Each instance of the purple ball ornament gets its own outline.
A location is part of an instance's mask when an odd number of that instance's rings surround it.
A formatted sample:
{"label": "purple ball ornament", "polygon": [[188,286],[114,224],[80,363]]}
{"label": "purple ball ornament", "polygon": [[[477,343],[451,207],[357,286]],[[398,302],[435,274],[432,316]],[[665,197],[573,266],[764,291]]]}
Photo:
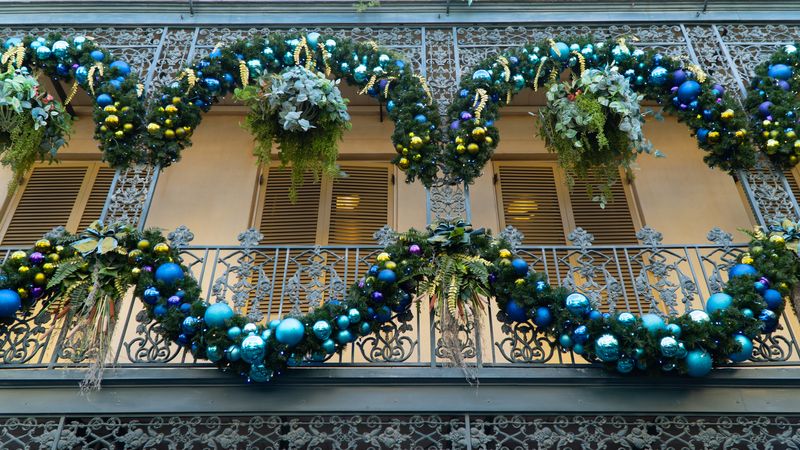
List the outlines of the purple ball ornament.
{"label": "purple ball ornament", "polygon": [[784,80],[780,80],[779,82],[778,80],[777,86],[784,91],[790,91],[791,87],[789,83],[788,82]]}
{"label": "purple ball ornament", "polygon": [[34,252],[29,256],[29,260],[32,264],[37,265],[41,264],[44,260],[45,258],[43,254],[39,252]]}
{"label": "purple ball ornament", "polygon": [[759,114],[764,118],[770,116],[770,109],[773,105],[773,103],[769,101],[765,101],[760,104],[758,108]]}
{"label": "purple ball ornament", "polygon": [[462,112],[461,111],[460,118],[463,121],[467,121],[472,119],[472,114],[466,111]]}
{"label": "purple ball ornament", "polygon": [[766,277],[760,277],[758,281],[768,288],[770,286],[770,282],[768,278]]}
{"label": "purple ball ornament", "polygon": [[373,301],[377,303],[380,303],[384,301],[384,297],[383,293],[379,291],[374,291],[371,296]]}
{"label": "purple ball ornament", "polygon": [[167,299],[168,306],[172,307],[176,307],[180,305],[181,303],[181,299],[175,295],[171,296]]}
{"label": "purple ball ornament", "polygon": [[142,271],[143,270],[147,272],[151,272],[153,271],[153,267],[148,265],[146,265],[142,267]]}
{"label": "purple ball ornament", "polygon": [[674,86],[678,86],[684,83],[688,79],[687,75],[685,71],[681,69],[677,69],[679,70],[674,71],[672,75],[673,83]]}
{"label": "purple ball ornament", "polygon": [[417,244],[411,244],[409,247],[409,253],[410,253],[415,256],[419,256],[422,252],[422,251],[421,247]]}
{"label": "purple ball ornament", "polygon": [[44,294],[44,290],[45,289],[40,286],[35,286],[31,288],[31,294],[34,299],[36,299],[40,297]]}
{"label": "purple ball ornament", "polygon": [[460,128],[460,121],[456,120],[457,121],[453,121],[450,125],[450,129],[452,130],[456,130]]}

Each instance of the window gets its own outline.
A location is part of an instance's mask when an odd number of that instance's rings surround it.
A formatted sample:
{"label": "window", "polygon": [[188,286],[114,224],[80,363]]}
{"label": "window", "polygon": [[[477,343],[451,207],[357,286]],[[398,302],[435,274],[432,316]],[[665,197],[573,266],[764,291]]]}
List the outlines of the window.
{"label": "window", "polygon": [[[303,186],[298,189],[297,202],[291,203],[288,196],[291,178],[291,171],[274,166],[264,169],[260,182],[261,186],[254,223],[264,237],[261,244],[281,246],[344,245],[376,245],[372,234],[386,224],[393,225],[393,170],[388,163],[347,162],[340,165],[347,176],[331,180],[326,178],[315,184],[311,174],[305,177]],[[299,257],[299,262],[307,266],[302,247],[268,252],[274,260],[267,264],[269,277],[273,284],[272,297],[264,300],[259,309],[270,319],[286,313],[291,309],[286,284],[299,265],[291,260]],[[344,278],[344,263],[337,265],[340,277]],[[300,282],[306,286],[310,281],[310,276],[301,276]],[[256,257],[256,264],[263,264],[267,255]],[[348,270],[352,271],[356,262],[351,260]]]}
{"label": "window", "polygon": [[100,217],[111,187],[115,171],[101,162],[78,162],[68,161],[55,165],[37,165],[12,197],[0,224],[0,245],[17,246],[29,246],[53,228],[57,226],[65,226],[69,232],[80,232]]}

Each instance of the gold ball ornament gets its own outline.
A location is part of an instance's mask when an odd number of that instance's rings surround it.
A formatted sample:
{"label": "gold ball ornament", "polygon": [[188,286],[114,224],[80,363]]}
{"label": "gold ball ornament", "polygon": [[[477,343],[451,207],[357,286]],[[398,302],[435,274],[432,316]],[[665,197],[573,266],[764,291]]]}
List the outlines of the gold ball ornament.
{"label": "gold ball ornament", "polygon": [[794,148],[796,149],[800,149],[800,140],[796,140],[794,143]]}
{"label": "gold ball ornament", "polygon": [[14,252],[13,252],[10,258],[13,261],[19,261],[25,259],[27,256],[26,252],[22,251],[16,251]]}
{"label": "gold ball ornament", "polygon": [[386,262],[390,260],[391,258],[388,252],[382,252],[376,258],[378,262]]}
{"label": "gold ball ornament", "polygon": [[478,142],[480,142],[484,140],[486,136],[486,129],[482,127],[476,127],[472,129],[471,134],[472,139]]}
{"label": "gold ball ornament", "polygon": [[420,154],[417,154],[413,155],[412,159],[414,162],[418,162],[421,161],[422,155]]}
{"label": "gold ball ornament", "polygon": [[80,267],[80,271],[81,270],[85,272],[88,271],[89,267],[90,266],[88,262],[84,262]]}
{"label": "gold ball ornament", "polygon": [[385,263],[385,268],[391,270],[395,270],[397,266],[397,264],[396,263],[392,261],[389,261]]}
{"label": "gold ball ornament", "polygon": [[26,274],[31,269],[27,266],[23,266],[25,265],[18,267],[18,272],[21,274]]}
{"label": "gold ball ornament", "polygon": [[762,121],[762,127],[767,127],[771,126],[772,122],[770,120],[766,120]]}
{"label": "gold ball ornament", "polygon": [[147,126],[147,130],[150,134],[154,134],[157,133],[160,129],[161,128],[159,124],[155,123],[149,123]]}
{"label": "gold ball ornament", "polygon": [[119,130],[115,132],[115,137],[118,138],[123,138],[124,136],[124,132],[125,131]]}
{"label": "gold ball ornament", "polygon": [[789,158],[790,163],[794,165],[795,164],[798,162],[798,157],[794,155],[791,155]]}
{"label": "gold ball ornament", "polygon": [[186,134],[183,128],[177,128],[175,131],[175,133],[178,138],[182,138],[185,137],[185,133]]}
{"label": "gold ball ornament", "polygon": [[131,269],[131,271],[132,275],[137,276],[140,274],[141,270],[140,268],[136,267],[135,267]]}
{"label": "gold ball ornament", "polygon": [[510,258],[512,255],[510,251],[506,249],[501,249],[499,252],[499,256],[502,258]]}
{"label": "gold ball ornament", "polygon": [[129,262],[133,263],[137,262],[139,258],[140,258],[144,255],[143,254],[142,250],[136,249],[134,249],[128,253],[128,258]]}
{"label": "gold ball ornament", "polygon": [[772,235],[771,237],[770,235],[769,241],[775,243],[784,243],[785,241],[784,237],[780,235]]}
{"label": "gold ball ornament", "polygon": [[117,109],[115,106],[111,105],[107,105],[103,110],[105,112],[111,114],[117,113]]}
{"label": "gold ball ornament", "polygon": [[762,137],[767,138],[771,135],[770,134],[768,131],[763,131],[762,133]]}
{"label": "gold ball ornament", "polygon": [[720,114],[720,117],[724,120],[729,120],[733,118],[734,116],[734,111],[731,109],[727,109]]}
{"label": "gold ball ornament", "polygon": [[113,114],[108,116],[104,119],[104,123],[110,127],[114,127],[119,124],[119,117]]}
{"label": "gold ball ornament", "polygon": [[47,262],[49,263],[44,263],[42,267],[44,272],[48,274],[52,273],[55,269],[55,265],[53,263]]}
{"label": "gold ball ornament", "polygon": [[39,285],[43,285],[46,283],[47,279],[45,274],[40,272],[41,273],[36,273],[34,276],[34,283]]}
{"label": "gold ball ornament", "polygon": [[28,297],[28,291],[24,288],[18,288],[17,291],[18,295],[22,298],[24,299]]}
{"label": "gold ball ornament", "polygon": [[404,147],[403,146],[401,143],[397,143],[399,144],[396,144],[395,148],[398,153],[402,151]]}
{"label": "gold ball ornament", "polygon": [[137,248],[142,251],[149,249],[151,245],[149,241],[145,239],[141,239],[137,244]]}
{"label": "gold ball ornament", "polygon": [[192,131],[192,128],[189,126],[182,127],[187,136],[191,135]]}
{"label": "gold ball ornament", "polygon": [[708,133],[708,140],[711,142],[716,142],[719,140],[720,134],[718,131],[712,131]]}
{"label": "gold ball ornament", "polygon": [[178,108],[176,106],[172,105],[167,105],[164,109],[167,114],[174,114],[178,112]]}
{"label": "gold ball ornament", "polygon": [[181,98],[176,96],[172,98],[172,103],[175,105],[181,104],[182,100]]}
{"label": "gold ball ornament", "polygon": [[460,136],[459,136],[455,138],[455,143],[458,144],[462,144],[464,143],[464,139]]}
{"label": "gold ball ornament", "polygon": [[167,129],[166,131],[165,129],[164,136],[168,139],[174,139],[175,137],[175,133],[173,130],[169,129]]}
{"label": "gold ball ornament", "polygon": [[744,138],[745,137],[747,133],[746,130],[742,129],[740,129],[735,132],[735,136],[740,139]]}
{"label": "gold ball ornament", "polygon": [[398,166],[402,169],[406,169],[409,167],[410,163],[408,159],[404,157],[398,161]]}
{"label": "gold ball ornament", "polygon": [[415,136],[411,138],[410,143],[410,147],[415,150],[416,150],[420,149],[424,144],[424,142],[421,137]]}
{"label": "gold ball ornament", "polygon": [[165,119],[164,122],[165,126],[170,127],[174,124],[173,123],[172,119]]}
{"label": "gold ball ornament", "polygon": [[500,260],[499,263],[501,266],[507,266],[511,265],[511,260],[506,258],[504,258]]}
{"label": "gold ball ornament", "polygon": [[752,257],[748,256],[743,256],[741,262],[744,264],[752,264],[754,260],[753,259]]}
{"label": "gold ball ornament", "polygon": [[62,252],[64,249],[65,248],[61,245],[57,245],[55,248],[56,252]]}
{"label": "gold ball ornament", "polygon": [[130,107],[126,106],[121,109],[121,112],[126,113],[130,110]]}
{"label": "gold ball ornament", "polygon": [[403,148],[401,154],[404,156],[408,156],[409,154],[409,149],[407,148]]}
{"label": "gold ball ornament", "polygon": [[525,279],[523,278],[519,278],[515,280],[515,284],[518,286],[521,286],[525,284]]}
{"label": "gold ball ornament", "polygon": [[795,139],[796,137],[797,136],[795,131],[793,130],[791,130],[786,132],[786,137],[789,139]]}
{"label": "gold ball ornament", "polygon": [[51,247],[51,242],[47,239],[40,239],[34,244],[35,248],[40,251],[47,250]]}
{"label": "gold ball ornament", "polygon": [[456,151],[457,153],[462,154],[466,152],[466,146],[462,144],[460,144],[456,146]]}
{"label": "gold ball ornament", "polygon": [[108,131],[108,127],[104,126],[106,125],[101,125],[99,129],[100,129],[100,131],[104,133]]}
{"label": "gold ball ornament", "polygon": [[58,253],[52,253],[47,256],[47,259],[51,262],[55,263],[59,261],[60,259],[60,257]]}
{"label": "gold ball ornament", "polygon": [[133,124],[129,123],[127,123],[123,125],[123,128],[124,130],[129,132],[133,130]]}
{"label": "gold ball ornament", "polygon": [[487,145],[491,145],[493,144],[493,140],[490,136],[486,136],[484,141]]}
{"label": "gold ball ornament", "polygon": [[154,253],[158,255],[166,255],[169,251],[170,250],[169,246],[165,243],[160,243],[156,245],[155,245],[153,249]]}
{"label": "gold ball ornament", "polygon": [[776,140],[774,139],[770,139],[768,140],[767,140],[766,144],[768,148],[774,148],[778,147],[780,143]]}
{"label": "gold ball ornament", "polygon": [[471,154],[475,154],[479,152],[480,148],[478,144],[474,143],[470,143],[467,147],[467,151]]}

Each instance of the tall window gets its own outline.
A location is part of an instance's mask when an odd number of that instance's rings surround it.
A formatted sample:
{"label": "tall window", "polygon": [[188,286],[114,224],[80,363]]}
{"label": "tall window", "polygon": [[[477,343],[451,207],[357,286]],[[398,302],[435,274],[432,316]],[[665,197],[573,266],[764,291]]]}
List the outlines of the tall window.
{"label": "tall window", "polygon": [[99,162],[87,162],[67,161],[58,164],[50,165],[37,165],[12,197],[0,221],[0,245],[19,246],[28,246],[56,226],[65,226],[69,232],[80,232],[100,217],[114,177],[114,170]]}

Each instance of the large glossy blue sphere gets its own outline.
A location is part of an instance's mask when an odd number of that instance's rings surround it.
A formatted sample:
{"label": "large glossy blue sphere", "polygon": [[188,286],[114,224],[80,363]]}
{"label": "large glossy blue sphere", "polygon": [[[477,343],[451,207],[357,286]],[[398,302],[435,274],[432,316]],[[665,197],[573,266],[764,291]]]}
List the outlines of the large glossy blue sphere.
{"label": "large glossy blue sphere", "polygon": [[682,83],[679,87],[677,92],[677,96],[679,100],[682,104],[688,104],[697,99],[700,93],[701,89],[701,85],[697,82],[693,80],[689,80]]}
{"label": "large glossy blue sphere", "polygon": [[505,312],[508,317],[511,321],[518,322],[526,322],[528,318],[527,317],[526,310],[524,306],[515,300],[511,299],[506,305]]}
{"label": "large glossy blue sphere", "polygon": [[790,66],[783,64],[776,64],[769,67],[768,72],[768,76],[775,79],[782,80],[789,80],[792,76],[792,69]]}
{"label": "large glossy blue sphere", "polygon": [[234,312],[227,303],[214,303],[207,308],[204,314],[204,319],[208,327],[224,327],[227,321],[234,317]]}
{"label": "large glossy blue sphere", "polygon": [[783,297],[779,291],[772,289],[768,289],[763,293],[763,297],[766,303],[768,308],[772,310],[779,310],[783,305]]}
{"label": "large glossy blue sphere", "polygon": [[735,352],[729,355],[729,358],[734,362],[742,362],[747,360],[751,357],[753,350],[753,345],[752,340],[745,336],[741,334],[734,335],[734,339],[741,348],[738,352]]}
{"label": "large glossy blue sphere", "polygon": [[589,337],[589,332],[586,326],[582,325],[576,328],[573,332],[573,339],[576,343],[581,344],[585,344]]}
{"label": "large glossy blue sphere", "polygon": [[491,81],[491,73],[488,71],[483,69],[479,69],[474,72],[472,76],[473,80],[490,83]]}
{"label": "large glossy blue sphere", "polygon": [[394,271],[388,269],[384,269],[379,272],[378,276],[378,280],[384,283],[390,284],[396,282],[397,277]]}
{"label": "large glossy blue sphere", "polygon": [[67,56],[69,45],[65,40],[60,40],[53,43],[52,48],[53,55],[58,58],[63,58]]}
{"label": "large glossy blue sphere", "polygon": [[586,314],[590,309],[591,305],[589,299],[584,295],[580,293],[571,293],[565,300],[565,305],[569,312],[577,316],[582,316]]}
{"label": "large glossy blue sphere", "polygon": [[161,265],[156,269],[155,278],[156,280],[166,284],[171,285],[183,279],[184,275],[183,271],[179,265],[175,263],[169,262]]}
{"label": "large glossy blue sphere", "polygon": [[641,316],[642,324],[644,328],[648,330],[649,333],[655,335],[661,330],[665,328],[665,323],[662,317],[656,314],[650,313],[646,313]]}
{"label": "large glossy blue sphere", "polygon": [[730,279],[742,276],[757,276],[758,274],[757,270],[752,266],[748,264],[735,264],[729,271],[729,279]]}
{"label": "large glossy blue sphere", "polygon": [[628,312],[622,312],[624,313],[620,313],[617,317],[617,321],[624,325],[629,326],[635,324],[636,320],[635,316],[632,313]]}
{"label": "large glossy blue sphere", "polygon": [[763,309],[758,317],[762,322],[761,328],[763,333],[769,333],[774,332],[777,328],[778,322],[778,318],[776,314],[772,311],[768,309]]}
{"label": "large glossy blue sphere", "polygon": [[716,293],[711,295],[707,301],[705,309],[707,313],[711,314],[716,311],[726,309],[732,305],[733,299],[729,294],[723,293]]}
{"label": "large glossy blue sphere", "polygon": [[260,336],[254,334],[247,337],[242,341],[241,347],[241,358],[245,361],[251,364],[254,364],[262,361],[265,355],[266,349],[266,344]]}
{"label": "large glossy blue sphere", "polygon": [[517,258],[512,261],[512,266],[516,274],[520,276],[523,276],[527,274],[529,269],[528,265],[525,260],[521,259],[522,258]]}
{"label": "large glossy blue sphere", "polygon": [[279,342],[286,345],[291,346],[297,345],[303,338],[305,329],[303,323],[294,318],[287,318],[282,320],[275,331],[275,336],[278,341]]}
{"label": "large glossy blue sphere", "polygon": [[599,359],[604,362],[609,362],[616,361],[619,357],[619,342],[617,338],[610,334],[602,334],[595,342],[595,351]]}
{"label": "large glossy blue sphere", "polygon": [[21,310],[21,298],[17,292],[9,289],[2,289],[0,292],[0,317],[7,318],[15,317],[17,311]]}
{"label": "large glossy blue sphere", "polygon": [[130,73],[131,70],[129,65],[126,62],[117,60],[111,63],[110,66],[111,69],[115,69],[120,76],[127,77]]}
{"label": "large glossy blue sphere", "polygon": [[96,61],[100,62],[104,60],[105,56],[103,52],[99,50],[93,50],[90,54],[91,58]]}
{"label": "large glossy blue sphere", "polygon": [[546,327],[552,323],[552,314],[549,308],[543,306],[538,308],[537,309],[534,318],[534,322],[537,326],[542,327]]}
{"label": "large glossy blue sphere", "polygon": [[160,297],[160,292],[154,287],[149,287],[145,289],[143,295],[143,299],[145,303],[153,305],[157,303]]}
{"label": "large glossy blue sphere", "polygon": [[658,86],[665,85],[669,78],[669,72],[664,67],[658,66],[653,68],[650,74],[649,80],[651,84]]}
{"label": "large glossy blue sphere", "polygon": [[182,332],[188,335],[194,334],[197,330],[201,322],[195,317],[190,316],[183,319],[181,326]]}
{"label": "large glossy blue sphere", "polygon": [[686,357],[687,373],[693,377],[702,377],[708,374],[712,367],[712,359],[710,355],[703,350],[691,350]]}
{"label": "large glossy blue sphere", "polygon": [[109,95],[104,93],[97,96],[96,101],[97,105],[101,107],[104,107],[112,104],[113,102],[113,98]]}

